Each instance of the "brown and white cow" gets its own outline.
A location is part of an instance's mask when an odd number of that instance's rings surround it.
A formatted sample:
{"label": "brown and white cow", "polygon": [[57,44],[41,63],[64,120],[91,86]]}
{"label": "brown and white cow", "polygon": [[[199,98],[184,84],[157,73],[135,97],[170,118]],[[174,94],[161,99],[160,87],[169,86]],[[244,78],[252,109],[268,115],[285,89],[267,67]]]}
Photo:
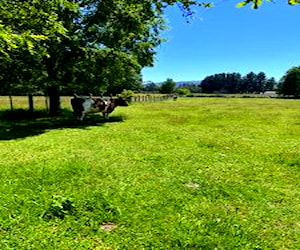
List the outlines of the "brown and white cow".
{"label": "brown and white cow", "polygon": [[74,93],[74,98],[71,99],[71,103],[73,110],[73,112],[76,118],[82,121],[86,113],[94,113],[98,112],[102,113],[105,119],[109,119],[109,114],[112,113],[117,106],[128,106],[128,102],[124,99],[122,97],[114,98],[110,98],[109,100],[105,100],[102,98],[95,98],[90,95],[91,96],[79,96],[75,94]]}

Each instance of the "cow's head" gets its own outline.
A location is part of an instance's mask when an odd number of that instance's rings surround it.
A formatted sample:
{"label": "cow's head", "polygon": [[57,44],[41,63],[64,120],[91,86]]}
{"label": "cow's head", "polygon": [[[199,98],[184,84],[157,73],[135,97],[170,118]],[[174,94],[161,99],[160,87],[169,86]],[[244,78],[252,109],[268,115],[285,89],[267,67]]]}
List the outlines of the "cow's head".
{"label": "cow's head", "polygon": [[126,99],[122,97],[118,97],[117,99],[114,99],[118,107],[119,106],[128,106],[129,105],[127,100]]}

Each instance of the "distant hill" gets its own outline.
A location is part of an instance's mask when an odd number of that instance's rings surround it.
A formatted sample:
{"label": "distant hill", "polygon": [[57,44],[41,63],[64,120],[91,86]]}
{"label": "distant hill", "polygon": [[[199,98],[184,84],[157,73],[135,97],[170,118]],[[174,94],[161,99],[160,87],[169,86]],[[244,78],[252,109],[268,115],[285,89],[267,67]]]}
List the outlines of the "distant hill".
{"label": "distant hill", "polygon": [[[190,84],[194,84],[199,85],[201,82],[201,80],[195,80],[193,81],[181,81],[175,82],[176,84],[176,86],[182,86]],[[157,82],[154,84],[159,85],[160,85],[164,82]],[[146,84],[151,82],[145,82],[142,84]]]}
{"label": "distant hill", "polygon": [[193,84],[198,85],[202,82],[199,80],[197,81],[182,81],[176,82],[177,87],[178,86],[191,85]]}

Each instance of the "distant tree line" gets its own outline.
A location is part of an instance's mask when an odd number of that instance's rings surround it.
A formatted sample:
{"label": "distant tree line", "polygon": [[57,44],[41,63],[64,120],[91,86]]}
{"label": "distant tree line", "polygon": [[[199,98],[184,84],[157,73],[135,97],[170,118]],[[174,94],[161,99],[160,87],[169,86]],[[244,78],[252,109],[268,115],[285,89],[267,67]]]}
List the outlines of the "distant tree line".
{"label": "distant tree line", "polygon": [[259,72],[258,74],[251,72],[243,76],[239,73],[220,73],[208,76],[198,83],[192,82],[191,83],[187,82],[179,84],[169,78],[164,82],[159,84],[148,82],[143,85],[141,89],[142,92],[158,93],[168,94],[173,93],[181,95],[187,95],[191,93],[221,93],[234,94],[238,93],[243,94],[255,94],[264,93],[267,91],[276,91],[276,94],[298,98],[300,97],[300,66],[293,67],[287,71],[285,75],[277,82],[274,77],[268,78],[264,72]]}
{"label": "distant tree line", "polygon": [[202,92],[207,93],[212,93],[216,92],[225,93],[263,93],[266,91],[274,90],[274,88],[276,85],[276,81],[273,77],[268,79],[265,73],[261,72],[257,74],[253,72],[251,72],[244,76],[239,73],[224,73],[208,76],[201,82],[201,86]]}
{"label": "distant tree line", "polygon": [[188,83],[188,82],[177,84],[172,79],[168,79],[164,82],[160,84],[156,84],[152,82],[149,82],[143,85],[142,91],[147,92],[158,92],[166,94],[173,93],[183,94],[196,93],[231,93],[229,94],[238,93],[262,93],[269,90],[274,90],[277,84],[276,80],[272,77],[268,79],[265,73],[261,72],[257,74],[251,72],[245,76],[243,76],[239,73],[222,73],[211,75],[206,77],[201,81],[197,83]]}

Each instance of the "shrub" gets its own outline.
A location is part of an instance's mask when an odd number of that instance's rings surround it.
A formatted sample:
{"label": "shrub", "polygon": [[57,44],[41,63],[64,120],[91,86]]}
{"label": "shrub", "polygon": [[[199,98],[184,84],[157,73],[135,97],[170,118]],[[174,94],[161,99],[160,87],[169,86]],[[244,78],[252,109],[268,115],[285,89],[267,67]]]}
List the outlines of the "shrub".
{"label": "shrub", "polygon": [[130,99],[134,96],[134,92],[132,90],[128,90],[124,89],[120,95],[121,97],[127,100],[132,100]]}
{"label": "shrub", "polygon": [[182,87],[180,87],[175,90],[175,91],[177,94],[182,96],[185,95],[185,96],[191,94],[191,92],[188,88]]}

